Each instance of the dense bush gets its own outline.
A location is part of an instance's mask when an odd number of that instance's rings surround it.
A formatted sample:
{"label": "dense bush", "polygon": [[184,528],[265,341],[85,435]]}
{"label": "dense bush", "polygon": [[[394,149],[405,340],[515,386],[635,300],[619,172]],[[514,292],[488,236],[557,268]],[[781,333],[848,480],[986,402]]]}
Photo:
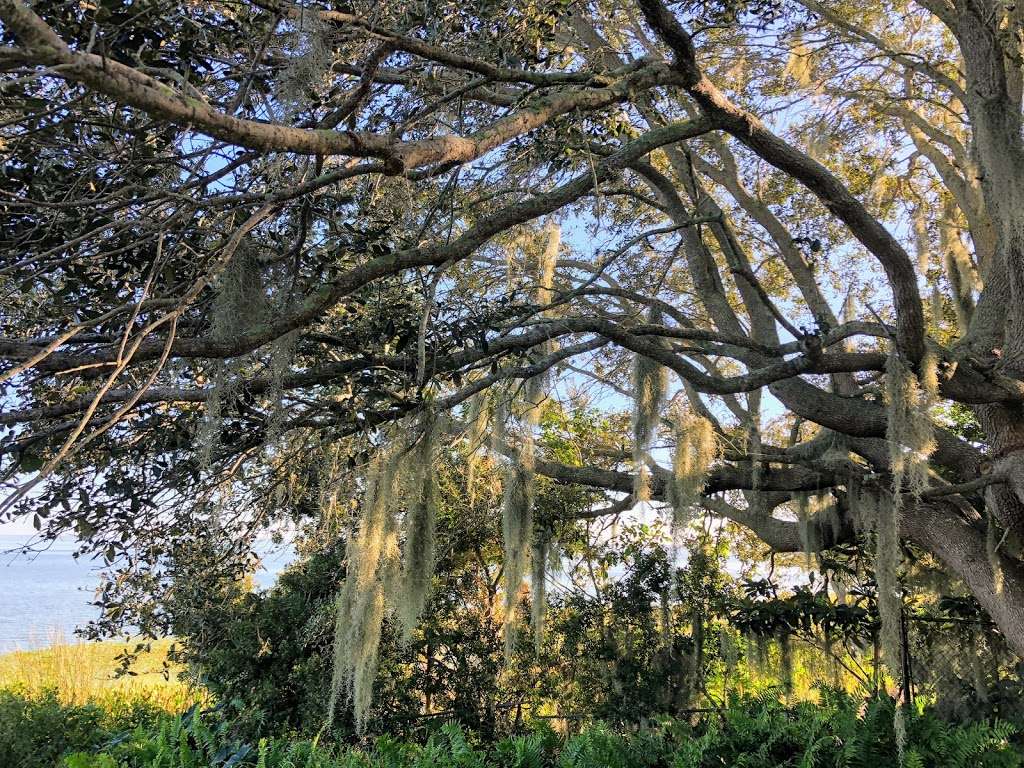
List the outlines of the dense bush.
{"label": "dense bush", "polygon": [[0,690],[0,765],[4,768],[53,768],[64,754],[75,751],[99,749],[129,728],[152,729],[165,714],[157,709],[141,703],[130,703],[119,709],[113,710],[95,705],[63,705],[55,691],[47,691],[40,694],[28,695],[16,691]]}
{"label": "dense bush", "polygon": [[[883,768],[898,765],[893,737],[893,702],[887,698],[866,702],[831,690],[822,690],[820,704],[785,705],[774,695],[732,700],[727,708],[696,723],[668,719],[645,729],[620,732],[595,722],[568,737],[560,736],[545,722],[499,741],[482,740],[451,723],[440,725],[427,739],[417,742],[383,737],[357,748],[320,744],[319,739],[265,738],[249,743],[235,736],[231,724],[214,713],[197,714],[194,710],[176,718],[120,723],[128,729],[117,735],[107,713],[88,707],[62,707],[51,697],[29,700],[7,693],[0,700],[0,764],[7,768],[241,768],[248,766],[259,768],[709,768],[858,767]],[[1021,768],[1024,758],[1014,726],[1000,721],[952,726],[927,712],[909,716],[904,765],[908,768]]]}
{"label": "dense bush", "polygon": [[[319,542],[280,574],[275,585],[267,591],[249,591],[244,583],[230,581],[211,591],[175,603],[175,633],[180,637],[176,658],[186,664],[191,678],[213,694],[230,716],[236,731],[252,739],[290,729],[312,734],[324,726],[332,672],[336,594],[345,573],[343,540],[337,539],[328,547]],[[482,567],[455,546],[438,567],[445,588],[436,590],[413,637],[403,644],[391,622],[385,622],[375,686],[374,707],[368,728],[371,733],[413,734],[423,710],[450,712],[460,723],[476,731],[492,731],[502,645],[499,622],[478,598],[482,588],[496,589],[487,567],[495,567],[493,557]],[[345,739],[353,734],[350,708],[342,706],[332,724],[332,738]]]}
{"label": "dense bush", "polygon": [[[615,540],[596,544],[577,531],[562,530],[562,546],[578,563],[563,577],[585,586],[549,597],[545,641],[538,652],[530,635],[528,605],[522,604],[522,625],[512,662],[504,665],[500,599],[500,543],[494,515],[482,490],[475,507],[443,518],[442,532],[448,545],[437,569],[437,586],[411,639],[401,644],[389,623],[385,622],[369,733],[416,737],[425,715],[446,717],[492,741],[514,729],[532,710],[602,720],[617,728],[635,726],[657,715],[679,715],[699,704],[700,687],[717,655],[717,631],[704,638],[703,629],[711,617],[711,597],[725,591],[716,558],[693,556],[687,568],[672,571],[667,550],[647,525],[625,526]],[[248,591],[244,582],[229,582],[187,597],[174,606],[179,659],[187,663],[191,676],[229,710],[236,728],[250,740],[288,730],[312,733],[324,726],[331,674],[335,598],[345,567],[343,541],[318,541],[289,566],[269,591]],[[347,706],[337,714],[330,736],[343,740],[353,735]],[[485,549],[472,545],[472,541],[487,540]]]}
{"label": "dense bush", "polygon": [[[244,583],[226,581],[217,590],[176,602],[176,633],[181,636],[175,657],[187,664],[191,678],[212,693],[230,713],[237,727],[252,737],[285,729],[316,731],[325,721],[331,674],[335,595],[344,573],[343,550],[340,540],[336,546],[313,552],[283,572],[269,591],[249,591]],[[380,723],[383,728],[394,727],[397,719],[415,712],[420,702],[393,682],[402,675],[393,669],[398,653],[390,634],[382,647],[382,672],[378,693],[381,709],[391,714],[390,722]],[[345,729],[347,710],[338,725]]]}

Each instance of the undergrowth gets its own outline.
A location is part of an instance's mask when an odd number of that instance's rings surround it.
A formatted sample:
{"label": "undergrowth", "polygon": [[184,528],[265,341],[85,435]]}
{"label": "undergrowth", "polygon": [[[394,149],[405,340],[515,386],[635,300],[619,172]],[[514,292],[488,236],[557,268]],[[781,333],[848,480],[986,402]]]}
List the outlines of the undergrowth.
{"label": "undergrowth", "polygon": [[[726,708],[694,722],[675,720],[653,721],[646,727],[625,733],[599,723],[589,723],[572,735],[559,735],[548,720],[497,742],[483,743],[453,723],[440,724],[425,741],[417,743],[386,737],[353,745],[329,745],[314,739],[282,736],[248,743],[234,737],[230,722],[194,708],[176,718],[144,710],[115,722],[97,706],[63,706],[51,693],[31,700],[8,692],[0,695],[0,765],[13,768],[244,768],[712,768],[764,768],[832,766],[883,768],[897,765],[892,699],[862,700],[825,687],[818,703],[783,704],[777,690],[746,698],[733,697]],[[950,725],[929,712],[909,714],[903,764],[909,768],[1013,768],[1024,765],[1016,726],[1003,722]]]}

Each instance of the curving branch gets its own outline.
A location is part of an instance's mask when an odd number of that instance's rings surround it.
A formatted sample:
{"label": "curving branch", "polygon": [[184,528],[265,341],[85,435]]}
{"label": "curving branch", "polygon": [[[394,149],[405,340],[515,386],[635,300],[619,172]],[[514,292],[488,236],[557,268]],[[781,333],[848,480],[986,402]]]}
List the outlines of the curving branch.
{"label": "curving branch", "polygon": [[763,159],[800,182],[819,198],[828,210],[847,225],[852,233],[881,264],[887,275],[897,309],[897,340],[902,353],[914,364],[924,356],[924,315],[911,258],[896,239],[849,191],[843,183],[826,168],[770,131],[761,120],[733,103],[704,75],[697,61],[697,52],[690,35],[660,0],[638,0],[647,21],[674,53],[674,65],[683,77],[683,86],[706,116]]}
{"label": "curving branch", "polygon": [[579,110],[594,110],[620,102],[643,90],[675,81],[672,71],[658,64],[628,71],[599,88],[574,88],[559,95],[538,97],[518,111],[468,135],[436,136],[419,140],[397,141],[393,136],[366,132],[311,129],[237,118],[133,68],[101,56],[72,50],[33,10],[19,0],[0,0],[0,17],[26,47],[26,56],[58,77],[83,84],[95,91],[179,125],[199,129],[213,137],[253,150],[282,151],[321,156],[342,155],[383,160],[385,173],[396,175],[427,166],[462,164],[477,159],[516,137],[543,126],[559,116]]}

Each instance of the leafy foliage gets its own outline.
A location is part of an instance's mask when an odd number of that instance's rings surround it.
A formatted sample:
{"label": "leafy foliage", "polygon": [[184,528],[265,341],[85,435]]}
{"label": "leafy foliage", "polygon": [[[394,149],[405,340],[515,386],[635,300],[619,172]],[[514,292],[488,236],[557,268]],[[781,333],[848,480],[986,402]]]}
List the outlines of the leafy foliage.
{"label": "leafy foliage", "polygon": [[157,708],[138,704],[114,710],[92,704],[72,705],[62,703],[54,690],[28,695],[15,690],[0,689],[0,764],[10,768],[52,768],[59,763],[62,755],[67,752],[98,749],[119,733],[137,726],[154,728],[166,714]]}
{"label": "leafy foliage", "polygon": [[[742,768],[780,768],[820,766],[849,766],[856,768],[894,765],[895,747],[892,737],[893,702],[883,699],[865,703],[823,688],[821,705],[804,704],[788,707],[779,703],[772,692],[754,699],[733,699],[721,713],[695,723],[667,720],[642,731],[618,732],[600,723],[587,725],[568,737],[558,737],[547,725],[537,724],[532,730],[491,743],[482,742],[453,724],[444,724],[422,742],[403,742],[387,736],[361,747],[340,747],[321,744],[318,739],[265,738],[249,744],[233,737],[223,721],[193,712],[127,731],[105,743],[101,737],[62,743],[70,751],[60,763],[63,768],[230,768],[241,765],[262,768],[655,768],[668,765],[677,768],[716,768],[725,764]],[[905,765],[932,768],[1019,768],[1024,762],[1015,726],[999,721],[952,727],[926,712],[909,717]],[[10,721],[31,734],[38,734],[48,721],[27,716]],[[56,764],[51,761],[5,763],[20,768]]]}

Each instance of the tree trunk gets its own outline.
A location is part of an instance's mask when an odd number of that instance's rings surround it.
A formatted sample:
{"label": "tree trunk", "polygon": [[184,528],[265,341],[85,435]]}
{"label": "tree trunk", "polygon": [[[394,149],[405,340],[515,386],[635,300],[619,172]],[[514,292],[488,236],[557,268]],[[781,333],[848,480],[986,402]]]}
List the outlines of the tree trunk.
{"label": "tree trunk", "polygon": [[988,559],[984,533],[970,524],[953,503],[944,502],[930,504],[908,505],[901,520],[901,534],[938,557],[954,574],[958,575],[995,623],[1013,650],[1024,658],[1024,569],[1016,559],[999,556],[1001,574],[997,577]]}

